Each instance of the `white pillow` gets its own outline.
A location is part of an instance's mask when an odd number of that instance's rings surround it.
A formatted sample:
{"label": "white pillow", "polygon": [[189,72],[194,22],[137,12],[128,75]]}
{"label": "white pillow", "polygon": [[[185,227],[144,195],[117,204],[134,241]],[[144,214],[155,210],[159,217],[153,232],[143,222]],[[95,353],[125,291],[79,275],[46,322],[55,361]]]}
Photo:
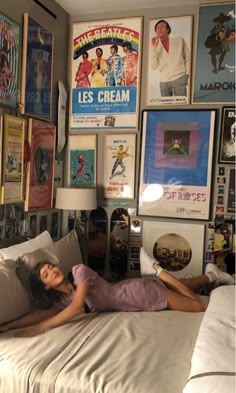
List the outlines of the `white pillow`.
{"label": "white pillow", "polygon": [[53,243],[53,241],[48,231],[44,231],[39,235],[35,238],[29,240],[25,242],[18,244],[5,248],[0,249],[0,260],[11,259],[16,260],[17,258],[23,254],[34,251],[35,250],[43,247],[48,246]]}
{"label": "white pillow", "polygon": [[71,232],[61,239],[57,241],[46,247],[41,248],[36,250],[32,252],[23,254],[17,261],[19,270],[21,265],[25,265],[28,269],[32,269],[38,262],[45,261],[51,262],[56,264],[58,263],[65,274],[71,271],[73,266],[82,262],[81,252],[76,232],[77,231],[73,230]]}
{"label": "white pillow", "polygon": [[31,307],[30,300],[25,289],[24,289],[16,275],[14,267],[14,262],[5,260],[0,262],[0,324],[2,324],[19,317],[29,312]]}

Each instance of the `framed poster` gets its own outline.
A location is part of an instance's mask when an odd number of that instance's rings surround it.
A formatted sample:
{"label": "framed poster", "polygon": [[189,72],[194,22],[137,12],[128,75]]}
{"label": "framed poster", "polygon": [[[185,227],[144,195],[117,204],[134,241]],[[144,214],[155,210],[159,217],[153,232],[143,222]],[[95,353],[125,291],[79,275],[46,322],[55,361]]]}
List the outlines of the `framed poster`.
{"label": "framed poster", "polygon": [[236,148],[236,107],[223,107],[221,130],[220,148],[219,153],[219,163],[235,164]]}
{"label": "framed poster", "polygon": [[104,197],[116,199],[117,198],[130,199],[134,198],[135,165],[136,159],[136,134],[112,134],[105,136],[105,147],[104,151],[105,153],[104,176],[103,186],[104,190]]}
{"label": "framed poster", "polygon": [[198,35],[196,53],[195,69],[193,73],[195,76],[193,94],[193,102],[197,104],[206,103],[235,103],[235,11],[235,5],[232,1],[231,3],[226,3],[211,5],[202,5],[199,7],[198,30]]}
{"label": "framed poster", "polygon": [[2,166],[2,182],[1,203],[3,204],[23,202],[24,198],[23,179],[24,181],[24,151],[25,129],[25,125],[26,123],[24,119],[13,116],[8,115],[4,115],[3,120],[3,146],[2,155],[3,159]]}
{"label": "framed poster", "polygon": [[69,135],[68,142],[68,160],[69,158],[68,184],[72,187],[96,187],[96,155],[97,135]]}
{"label": "framed poster", "polygon": [[142,17],[130,18],[116,19],[73,23],[72,26],[70,79],[71,83],[70,106],[70,112],[69,119],[70,129],[97,129],[101,128],[110,129],[138,129],[138,117],[140,77],[141,45],[142,40],[141,33]]}
{"label": "framed poster", "polygon": [[233,219],[235,218],[236,205],[235,200],[235,166],[226,165],[224,166],[221,165],[217,167],[218,172],[217,173],[215,189],[215,217],[218,219],[222,219],[226,218]]}
{"label": "framed poster", "polygon": [[25,209],[26,211],[43,209],[48,209],[52,207],[53,189],[54,166],[55,154],[56,128],[55,126],[36,119],[29,119],[28,124],[28,138],[31,149],[30,156],[30,160],[27,166],[26,188]]}
{"label": "framed poster", "polygon": [[214,130],[216,110],[174,110],[146,111],[146,109],[143,113],[141,159],[140,176],[139,197],[139,215],[143,215],[205,220],[209,219],[213,142]]}
{"label": "framed poster", "polygon": [[148,49],[149,49],[148,64],[148,70],[146,92],[146,106],[152,106],[171,104],[190,104],[190,98],[191,64],[192,42],[192,26],[193,16],[181,16],[162,19],[150,19],[149,24]]}
{"label": "framed poster", "polygon": [[12,20],[2,13],[0,12],[0,76],[0,105],[6,105],[15,109],[17,105],[18,74],[19,51],[20,31],[20,26]]}
{"label": "framed poster", "polygon": [[22,82],[21,95],[22,113],[34,117],[49,121],[51,120],[52,72],[53,38],[53,34],[46,28],[41,25],[26,13],[24,17],[23,51],[22,56]]}
{"label": "framed poster", "polygon": [[3,127],[2,129],[3,123],[3,117],[4,116],[0,115],[0,153],[1,157],[0,162],[0,202],[1,200],[1,193],[2,177],[2,164],[3,148]]}
{"label": "framed poster", "polygon": [[143,245],[148,254],[152,256],[159,261],[161,267],[165,269],[177,278],[186,278],[196,276],[202,274],[203,266],[204,238],[205,225],[176,223],[171,222],[143,221]]}

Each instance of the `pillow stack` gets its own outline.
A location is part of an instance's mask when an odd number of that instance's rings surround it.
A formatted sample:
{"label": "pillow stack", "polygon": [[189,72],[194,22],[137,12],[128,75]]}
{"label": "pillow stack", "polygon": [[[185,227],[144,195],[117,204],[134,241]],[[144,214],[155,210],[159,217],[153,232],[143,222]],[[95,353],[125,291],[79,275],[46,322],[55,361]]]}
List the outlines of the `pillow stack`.
{"label": "pillow stack", "polygon": [[0,250],[0,324],[2,324],[19,317],[30,311],[31,307],[31,302],[29,288],[29,275],[31,270],[38,262],[45,261],[51,262],[59,265],[66,275],[71,270],[73,266],[82,262],[81,252],[76,232],[74,229],[67,235],[54,243],[50,235],[47,230],[35,238],[17,245],[8,247]]}

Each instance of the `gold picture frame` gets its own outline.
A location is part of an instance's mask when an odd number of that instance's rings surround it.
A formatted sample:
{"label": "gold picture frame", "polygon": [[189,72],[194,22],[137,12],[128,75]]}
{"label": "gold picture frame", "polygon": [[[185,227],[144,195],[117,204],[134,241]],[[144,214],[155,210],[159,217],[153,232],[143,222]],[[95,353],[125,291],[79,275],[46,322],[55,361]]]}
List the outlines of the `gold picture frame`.
{"label": "gold picture frame", "polygon": [[24,149],[25,131],[26,123],[25,119],[24,119],[9,115],[3,115],[3,148],[2,150],[3,154],[2,175],[1,198],[1,203],[6,204],[20,202],[24,202]]}

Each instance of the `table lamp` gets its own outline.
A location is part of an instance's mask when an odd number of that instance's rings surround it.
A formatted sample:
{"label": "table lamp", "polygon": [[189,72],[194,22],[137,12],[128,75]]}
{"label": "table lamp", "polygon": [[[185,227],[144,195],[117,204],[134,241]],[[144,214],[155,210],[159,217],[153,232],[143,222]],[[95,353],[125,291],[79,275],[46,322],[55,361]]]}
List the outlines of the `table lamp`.
{"label": "table lamp", "polygon": [[74,226],[76,221],[76,210],[92,210],[97,208],[97,193],[96,188],[64,188],[57,188],[56,193],[56,202],[55,206],[57,209],[68,210],[74,210]]}

